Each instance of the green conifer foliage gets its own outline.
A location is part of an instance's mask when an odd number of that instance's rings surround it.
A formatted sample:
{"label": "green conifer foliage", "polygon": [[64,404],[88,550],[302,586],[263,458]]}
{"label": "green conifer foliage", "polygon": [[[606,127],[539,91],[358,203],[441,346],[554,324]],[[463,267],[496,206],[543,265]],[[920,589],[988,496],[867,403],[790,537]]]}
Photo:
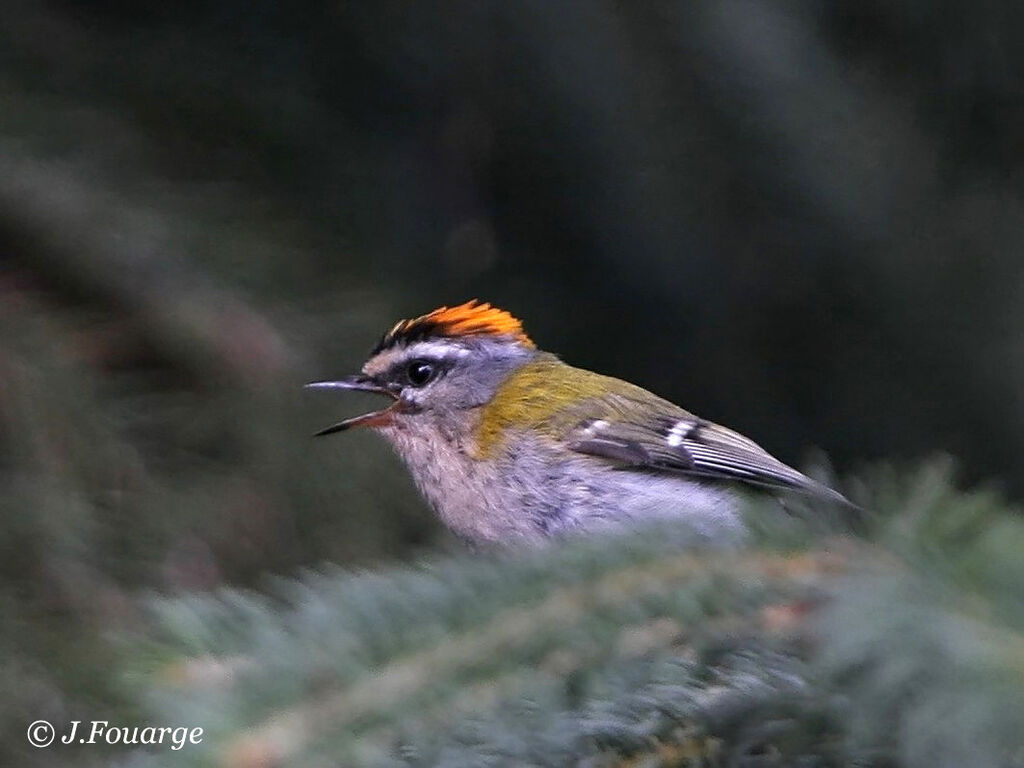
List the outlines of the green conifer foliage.
{"label": "green conifer foliage", "polygon": [[172,755],[153,753],[154,765],[514,766],[1019,765],[1024,757],[1018,725],[1024,721],[1024,640],[1019,575],[1024,525],[990,493],[954,494],[942,469],[928,469],[908,483],[880,476],[867,485],[877,514],[868,537],[810,535],[799,520],[769,519],[745,546],[714,546],[680,525],[568,541],[537,552],[467,554],[374,573],[351,573],[329,568],[276,584],[266,594],[232,592],[154,601],[159,630],[137,643],[131,680],[152,719],[204,726],[204,744]]}

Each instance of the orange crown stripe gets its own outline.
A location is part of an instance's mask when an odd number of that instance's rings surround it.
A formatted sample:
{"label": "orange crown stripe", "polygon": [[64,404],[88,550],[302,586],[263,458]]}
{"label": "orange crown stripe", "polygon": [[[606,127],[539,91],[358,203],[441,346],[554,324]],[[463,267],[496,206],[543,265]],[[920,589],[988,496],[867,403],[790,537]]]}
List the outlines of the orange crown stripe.
{"label": "orange crown stripe", "polygon": [[475,335],[508,336],[520,343],[531,348],[535,346],[524,330],[520,321],[508,312],[492,306],[488,303],[480,303],[476,298],[460,305],[452,307],[443,306],[417,318],[399,321],[388,333],[382,342],[381,347],[423,334],[430,336],[466,336]]}

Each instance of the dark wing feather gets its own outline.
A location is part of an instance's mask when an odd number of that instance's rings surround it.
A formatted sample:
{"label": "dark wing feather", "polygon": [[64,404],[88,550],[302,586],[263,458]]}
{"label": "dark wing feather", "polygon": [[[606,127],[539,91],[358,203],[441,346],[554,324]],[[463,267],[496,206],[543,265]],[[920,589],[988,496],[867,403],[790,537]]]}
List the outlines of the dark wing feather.
{"label": "dark wing feather", "polygon": [[675,407],[652,417],[649,406],[634,408],[634,403],[620,401],[600,410],[607,414],[606,418],[590,419],[580,424],[568,435],[572,450],[604,459],[618,466],[679,473],[694,477],[813,492],[835,498],[841,496],[776,459],[751,440],[731,430],[701,419]]}

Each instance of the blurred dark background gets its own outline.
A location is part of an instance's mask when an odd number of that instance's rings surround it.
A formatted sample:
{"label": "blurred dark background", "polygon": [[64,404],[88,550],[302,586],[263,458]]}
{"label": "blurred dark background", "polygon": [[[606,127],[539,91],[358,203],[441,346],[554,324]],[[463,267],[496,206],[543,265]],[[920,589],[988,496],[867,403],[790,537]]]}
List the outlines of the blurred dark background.
{"label": "blurred dark background", "polygon": [[944,451],[958,458],[965,481],[992,481],[1019,499],[1024,492],[1024,173],[1024,6],[1014,1],[716,2],[182,2],[169,4],[10,0],[0,6],[0,604],[5,615],[0,680],[22,692],[7,714],[68,713],[103,695],[104,633],[136,620],[131,597],[141,589],[180,590],[249,583],[327,560],[361,565],[409,556],[446,541],[393,456],[368,433],[311,442],[310,431],[358,410],[362,401],[302,394],[304,380],[353,372],[378,336],[397,319],[477,296],[517,313],[540,345],[577,364],[629,379],[752,436],[782,459],[799,464],[815,446],[825,451],[840,474],[877,460],[908,460]]}

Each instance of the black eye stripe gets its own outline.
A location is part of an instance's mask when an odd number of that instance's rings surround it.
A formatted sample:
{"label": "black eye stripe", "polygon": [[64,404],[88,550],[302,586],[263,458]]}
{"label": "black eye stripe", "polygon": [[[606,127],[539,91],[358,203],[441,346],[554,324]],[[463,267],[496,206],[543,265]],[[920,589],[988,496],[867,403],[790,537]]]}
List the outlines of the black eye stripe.
{"label": "black eye stripe", "polygon": [[417,388],[425,386],[445,373],[451,367],[451,361],[442,359],[418,357],[398,362],[390,367],[385,377],[386,379],[399,387],[410,387]]}
{"label": "black eye stripe", "polygon": [[411,385],[419,387],[426,385],[435,375],[435,367],[433,363],[425,360],[414,360],[407,365],[406,375]]}

